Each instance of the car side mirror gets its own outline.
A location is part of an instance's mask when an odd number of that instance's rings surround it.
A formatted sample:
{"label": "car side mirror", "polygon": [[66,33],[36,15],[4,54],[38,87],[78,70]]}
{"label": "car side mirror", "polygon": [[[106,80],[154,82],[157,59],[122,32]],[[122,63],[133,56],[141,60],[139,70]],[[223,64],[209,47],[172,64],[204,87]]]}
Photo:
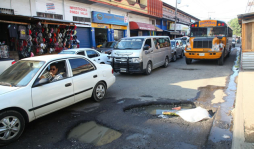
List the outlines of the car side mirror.
{"label": "car side mirror", "polygon": [[145,46],[144,45],[143,50],[149,50],[149,46]]}
{"label": "car side mirror", "polygon": [[33,87],[37,87],[48,83],[50,82],[48,78],[41,78],[43,79],[37,78],[33,86]]}

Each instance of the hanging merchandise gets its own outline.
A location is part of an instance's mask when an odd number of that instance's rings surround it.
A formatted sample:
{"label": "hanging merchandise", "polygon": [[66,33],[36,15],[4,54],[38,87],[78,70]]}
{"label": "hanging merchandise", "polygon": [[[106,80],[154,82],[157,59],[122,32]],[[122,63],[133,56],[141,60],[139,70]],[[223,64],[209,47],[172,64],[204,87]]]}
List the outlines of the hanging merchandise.
{"label": "hanging merchandise", "polygon": [[[9,50],[8,45],[0,45],[0,58],[9,58]],[[3,42],[2,44],[4,44]]]}

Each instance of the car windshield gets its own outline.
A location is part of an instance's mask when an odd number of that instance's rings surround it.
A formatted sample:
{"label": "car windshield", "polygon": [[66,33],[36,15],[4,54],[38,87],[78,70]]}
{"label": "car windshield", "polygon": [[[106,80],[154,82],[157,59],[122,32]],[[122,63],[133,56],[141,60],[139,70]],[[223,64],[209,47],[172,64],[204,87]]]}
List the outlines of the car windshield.
{"label": "car windshield", "polygon": [[72,51],[64,50],[59,53],[60,54],[75,54],[75,51]]}
{"label": "car windshield", "polygon": [[115,42],[106,42],[108,43],[104,43],[101,48],[113,48],[115,44]]}
{"label": "car windshield", "polygon": [[16,63],[3,72],[0,76],[0,85],[7,86],[12,86],[19,87],[26,86],[35,75],[45,62],[43,61],[21,60]]}
{"label": "car windshield", "polygon": [[225,36],[226,34],[226,27],[209,27],[205,28],[191,28],[191,33],[190,33],[192,37],[212,37],[221,36]]}
{"label": "car windshield", "polygon": [[175,41],[171,41],[171,47],[175,47]]}
{"label": "car windshield", "polygon": [[138,50],[141,49],[141,48],[143,44],[144,39],[142,38],[124,38],[126,39],[121,39],[121,41],[116,44],[114,48],[115,49],[119,49],[123,50],[128,49]]}

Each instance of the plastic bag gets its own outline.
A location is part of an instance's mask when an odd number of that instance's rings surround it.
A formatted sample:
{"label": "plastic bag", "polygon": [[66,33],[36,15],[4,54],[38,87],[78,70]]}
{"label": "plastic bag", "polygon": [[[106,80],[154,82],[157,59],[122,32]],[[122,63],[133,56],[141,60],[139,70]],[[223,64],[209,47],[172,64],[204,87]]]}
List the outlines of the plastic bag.
{"label": "plastic bag", "polygon": [[189,122],[197,122],[204,119],[210,118],[209,115],[208,111],[207,110],[200,107],[197,107],[197,108],[185,110],[181,110],[176,112],[177,116],[178,115],[186,121]]}

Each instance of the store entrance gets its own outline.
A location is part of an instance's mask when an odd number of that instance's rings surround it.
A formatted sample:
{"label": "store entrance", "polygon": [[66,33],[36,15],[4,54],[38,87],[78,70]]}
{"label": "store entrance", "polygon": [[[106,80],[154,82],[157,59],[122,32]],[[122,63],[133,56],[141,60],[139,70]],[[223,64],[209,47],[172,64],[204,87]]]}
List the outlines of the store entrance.
{"label": "store entrance", "polygon": [[122,30],[114,30],[114,40],[117,41],[124,37],[124,31]]}
{"label": "store entrance", "polygon": [[103,29],[97,28],[95,30],[95,38],[96,46],[103,45],[103,43],[108,41],[107,36],[107,29]]}

